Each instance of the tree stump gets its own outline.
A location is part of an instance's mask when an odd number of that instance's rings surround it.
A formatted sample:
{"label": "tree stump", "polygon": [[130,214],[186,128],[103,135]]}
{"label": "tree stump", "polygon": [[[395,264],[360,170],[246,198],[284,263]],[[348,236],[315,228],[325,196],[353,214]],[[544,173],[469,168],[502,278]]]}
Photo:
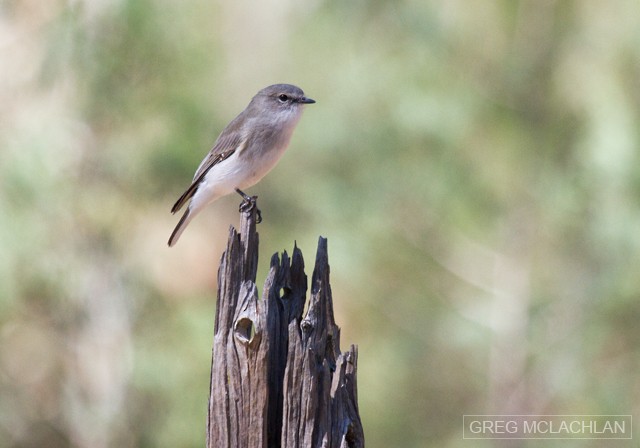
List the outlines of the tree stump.
{"label": "tree stump", "polygon": [[320,236],[312,279],[309,306],[303,317],[307,288],[302,252],[295,246],[291,259],[285,251],[280,259],[277,253],[272,256],[269,273],[260,300],[255,283],[258,261],[258,235],[256,231],[256,207],[241,213],[240,234],[231,226],[227,247],[222,257],[218,273],[218,292],[214,334],[207,430],[207,448],[270,447],[364,447],[364,435],[358,411],[356,373],[358,351],[353,344],[347,352],[340,353],[340,330],[334,320],[326,239]]}

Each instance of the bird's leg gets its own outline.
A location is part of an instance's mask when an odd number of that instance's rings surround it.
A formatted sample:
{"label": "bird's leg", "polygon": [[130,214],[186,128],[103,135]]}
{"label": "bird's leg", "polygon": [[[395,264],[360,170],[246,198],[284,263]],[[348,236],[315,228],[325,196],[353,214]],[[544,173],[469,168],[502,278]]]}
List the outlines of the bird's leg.
{"label": "bird's leg", "polygon": [[243,199],[243,200],[239,207],[239,212],[248,212],[255,208],[256,208],[256,223],[262,223],[261,211],[256,206],[257,196],[249,196],[238,188],[234,189]]}

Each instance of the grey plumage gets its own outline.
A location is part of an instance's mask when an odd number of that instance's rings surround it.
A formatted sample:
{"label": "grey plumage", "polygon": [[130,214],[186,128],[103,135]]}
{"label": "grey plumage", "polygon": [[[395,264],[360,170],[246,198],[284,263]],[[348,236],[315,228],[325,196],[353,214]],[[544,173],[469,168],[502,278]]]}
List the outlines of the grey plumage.
{"label": "grey plumage", "polygon": [[191,184],[172,207],[171,212],[176,214],[186,203],[190,203],[171,235],[168,244],[173,247],[188,224],[206,205],[235,190],[250,187],[256,183],[273,168],[286,149],[293,131],[302,113],[303,105],[316,102],[304,96],[304,92],[298,87],[287,84],[276,84],[263,89],[254,96],[248,106],[233,120],[226,126],[217,139],[214,145],[197,169]]}

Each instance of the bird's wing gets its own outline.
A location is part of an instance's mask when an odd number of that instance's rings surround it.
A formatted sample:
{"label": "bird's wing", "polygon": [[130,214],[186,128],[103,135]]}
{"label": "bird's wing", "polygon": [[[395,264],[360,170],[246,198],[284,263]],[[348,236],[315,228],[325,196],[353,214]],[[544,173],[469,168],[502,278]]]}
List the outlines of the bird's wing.
{"label": "bird's wing", "polygon": [[194,195],[205,176],[212,167],[228,158],[237,151],[241,151],[246,143],[246,140],[242,138],[241,134],[236,132],[224,135],[224,131],[219,139],[197,169],[192,183],[188,188],[176,202],[171,210],[172,214],[176,212]]}

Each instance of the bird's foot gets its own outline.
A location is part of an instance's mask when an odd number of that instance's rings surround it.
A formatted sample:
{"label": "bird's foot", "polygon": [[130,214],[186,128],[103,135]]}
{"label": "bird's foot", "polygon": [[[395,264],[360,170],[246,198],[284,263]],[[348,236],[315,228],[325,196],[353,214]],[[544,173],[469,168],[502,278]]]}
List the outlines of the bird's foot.
{"label": "bird's foot", "polygon": [[239,207],[239,212],[251,212],[255,207],[256,211],[256,223],[258,224],[262,222],[261,210],[257,208],[256,204],[257,196],[249,196],[238,188],[234,189],[243,199]]}

